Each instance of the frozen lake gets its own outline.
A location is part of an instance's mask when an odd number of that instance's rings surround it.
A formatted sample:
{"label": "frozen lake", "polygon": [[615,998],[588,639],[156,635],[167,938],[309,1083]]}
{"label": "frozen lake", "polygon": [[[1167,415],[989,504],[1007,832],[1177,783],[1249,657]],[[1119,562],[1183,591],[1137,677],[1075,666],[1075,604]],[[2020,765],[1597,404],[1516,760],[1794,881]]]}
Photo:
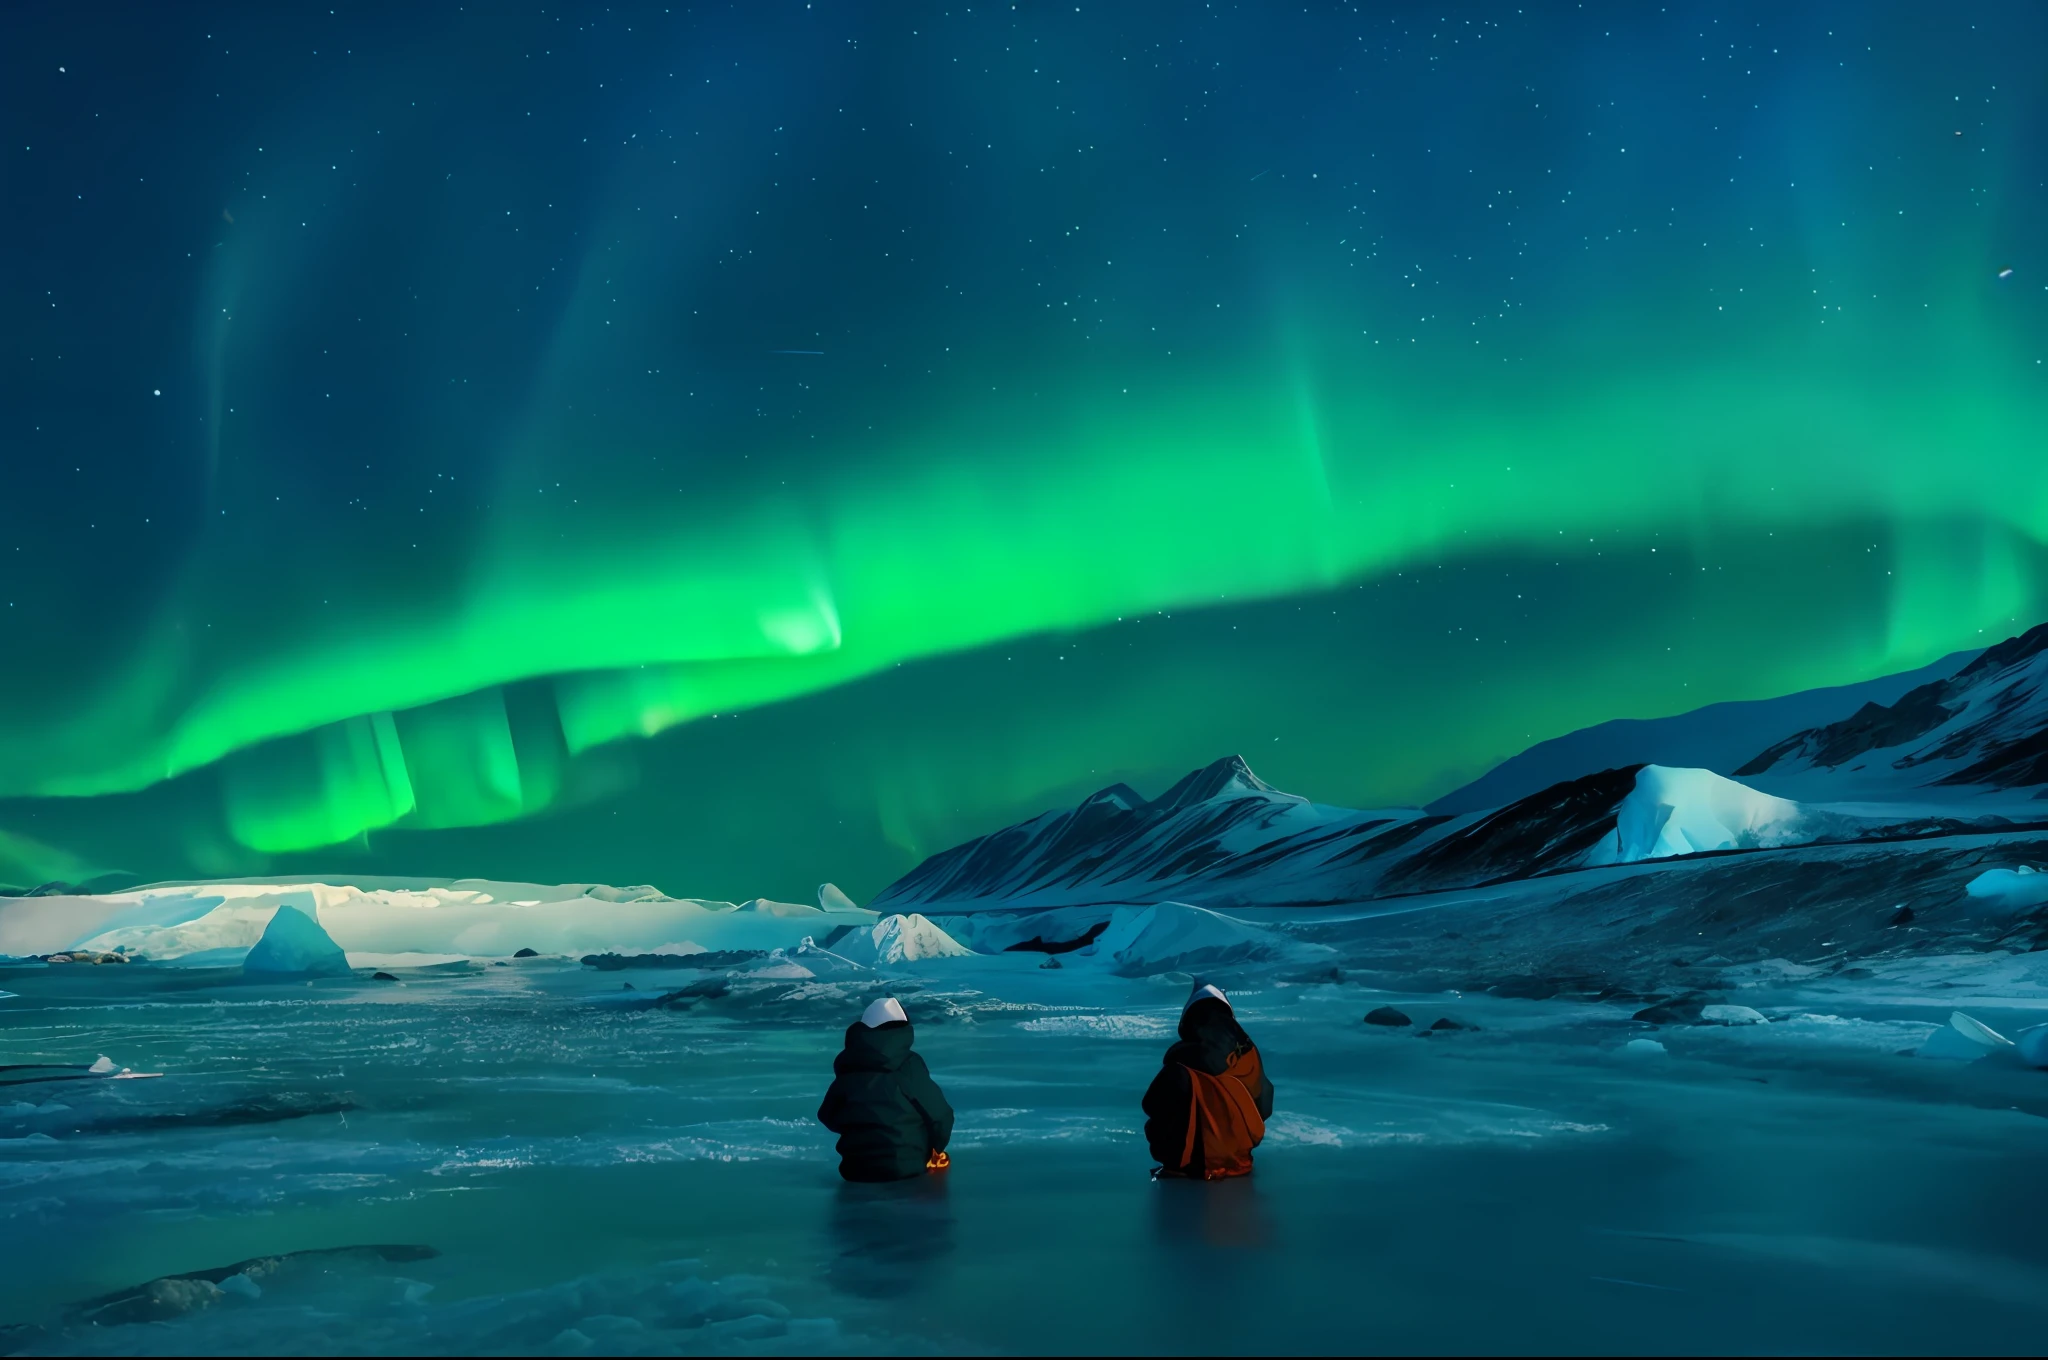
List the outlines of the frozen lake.
{"label": "frozen lake", "polygon": [[[1626,1054],[1629,1006],[1374,993],[1354,984],[1255,983],[1235,997],[1278,1088],[1276,1116],[1252,1179],[1215,1186],[1150,1182],[1137,1105],[1186,994],[1186,982],[1037,969],[1035,955],[925,964],[903,991],[923,1052],[960,1113],[952,1172],[901,1188],[845,1187],[815,1113],[843,1027],[860,1007],[828,984],[735,995],[681,1013],[644,1005],[690,972],[600,972],[559,958],[406,972],[401,982],[247,983],[230,971],[68,966],[7,970],[0,983],[0,1052],[7,1063],[115,1063],[160,1079],[44,1082],[0,1090],[0,1317],[17,1352],[1229,1352],[1692,1351],[2037,1352],[2048,1327],[2048,1242],[2034,1208],[2048,1199],[2048,1081],[2038,1072],[1900,1058],[1941,1014],[1886,1004],[1749,1028],[1664,1031],[1667,1056]],[[370,1245],[434,1250],[304,1257],[166,1320],[94,1327],[67,1308],[154,1279],[282,1253]],[[1423,1024],[1448,1013],[1481,1029],[1429,1037],[1364,1027],[1364,1011],[1391,1000]]]}

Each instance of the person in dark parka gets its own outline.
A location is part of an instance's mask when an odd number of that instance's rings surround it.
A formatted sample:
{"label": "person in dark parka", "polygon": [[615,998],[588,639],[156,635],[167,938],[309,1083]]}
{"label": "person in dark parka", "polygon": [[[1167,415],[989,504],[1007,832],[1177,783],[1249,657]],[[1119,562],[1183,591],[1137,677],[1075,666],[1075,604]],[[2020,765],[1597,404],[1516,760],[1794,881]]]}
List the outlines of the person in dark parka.
{"label": "person in dark parka", "polygon": [[953,1128],[954,1113],[921,1057],[913,1051],[914,1031],[900,1003],[894,997],[878,1000],[846,1032],[843,1051],[834,1059],[835,1077],[819,1110],[818,1120],[839,1136],[840,1173],[847,1181],[874,1182],[909,1179],[949,1165],[944,1154]]}
{"label": "person in dark parka", "polygon": [[1238,1022],[1223,992],[1211,985],[1198,985],[1184,1010],[1178,1026],[1179,1040],[1167,1050],[1160,1070],[1143,1098],[1146,1138],[1161,1175],[1211,1180],[1250,1174],[1253,1149],[1261,1140],[1273,1107],[1274,1088],[1265,1075],[1258,1050]]}

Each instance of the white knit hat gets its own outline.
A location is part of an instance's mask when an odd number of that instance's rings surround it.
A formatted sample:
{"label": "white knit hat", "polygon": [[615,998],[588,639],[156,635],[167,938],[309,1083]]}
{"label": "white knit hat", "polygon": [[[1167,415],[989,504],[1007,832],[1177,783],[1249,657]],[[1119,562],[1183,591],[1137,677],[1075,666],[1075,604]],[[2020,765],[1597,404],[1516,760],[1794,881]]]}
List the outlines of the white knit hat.
{"label": "white knit hat", "polygon": [[877,1000],[864,1011],[859,1022],[871,1028],[878,1028],[891,1022],[907,1022],[908,1018],[899,1001],[893,997],[886,997]]}

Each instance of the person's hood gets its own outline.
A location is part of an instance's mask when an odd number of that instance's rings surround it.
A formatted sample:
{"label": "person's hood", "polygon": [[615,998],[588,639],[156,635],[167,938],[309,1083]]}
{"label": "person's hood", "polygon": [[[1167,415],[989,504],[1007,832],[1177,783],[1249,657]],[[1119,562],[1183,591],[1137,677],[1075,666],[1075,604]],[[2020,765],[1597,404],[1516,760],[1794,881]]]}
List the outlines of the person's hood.
{"label": "person's hood", "polygon": [[834,1061],[835,1072],[892,1072],[900,1068],[913,1050],[914,1029],[906,1019],[873,1026],[859,1021],[847,1028],[843,1050]]}
{"label": "person's hood", "polygon": [[1198,983],[1185,1006],[1177,1028],[1179,1038],[1224,1053],[1249,1040],[1235,1018],[1233,1008],[1221,990],[1214,985]]}
{"label": "person's hood", "polygon": [[895,997],[891,996],[878,999],[867,1007],[860,1018],[860,1024],[875,1028],[894,1022],[908,1022],[908,1017],[899,1001]]}

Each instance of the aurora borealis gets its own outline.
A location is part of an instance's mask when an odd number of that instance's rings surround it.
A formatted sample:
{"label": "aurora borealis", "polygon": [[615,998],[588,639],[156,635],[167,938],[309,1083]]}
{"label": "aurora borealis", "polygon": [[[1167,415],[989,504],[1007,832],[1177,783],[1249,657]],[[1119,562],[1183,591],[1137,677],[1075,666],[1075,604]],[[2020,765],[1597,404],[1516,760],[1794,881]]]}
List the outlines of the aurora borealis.
{"label": "aurora borealis", "polygon": [[2048,15],[2030,5],[1433,6],[863,6],[799,2],[729,7],[375,7],[13,11],[0,52],[6,259],[0,392],[0,882],[285,870],[654,882],[677,894],[802,897],[823,877],[866,895],[927,853],[1121,777],[1145,791],[1233,749],[1277,786],[1350,806],[1429,799],[1526,745],[1577,726],[1901,671],[2039,622],[2048,585],[2048,270],[2038,226],[2048,202]]}

